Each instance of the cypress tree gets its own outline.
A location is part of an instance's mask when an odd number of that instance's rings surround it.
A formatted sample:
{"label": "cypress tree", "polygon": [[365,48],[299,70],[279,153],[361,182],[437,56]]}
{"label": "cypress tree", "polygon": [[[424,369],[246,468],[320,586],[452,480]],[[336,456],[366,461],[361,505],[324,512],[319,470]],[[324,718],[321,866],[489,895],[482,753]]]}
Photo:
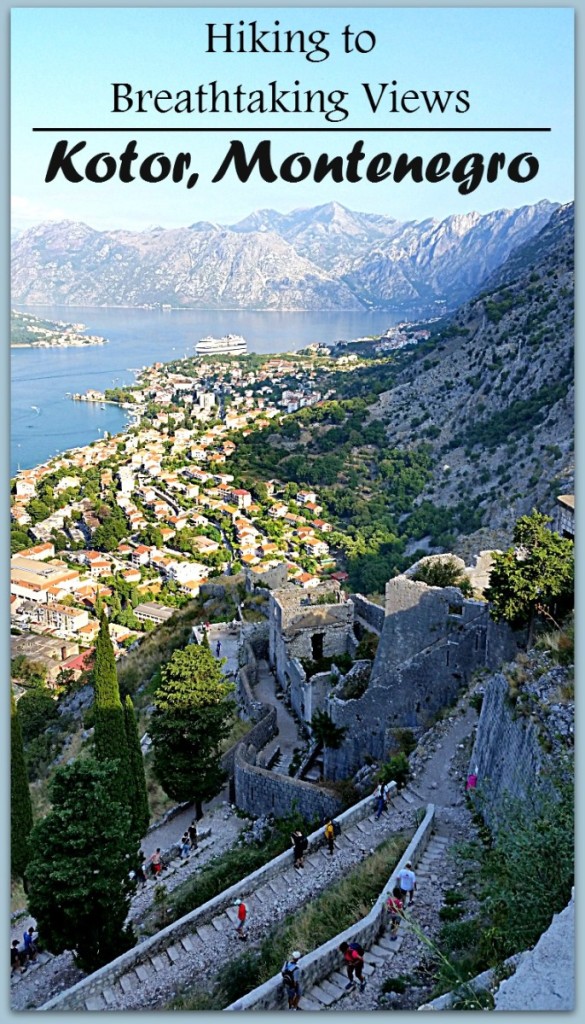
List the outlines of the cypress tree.
{"label": "cypress tree", "polygon": [[129,803],[133,797],[131,773],[123,707],[120,696],[113,648],[108,629],[108,623],[105,613],[101,613],[100,628],[96,644],[93,678],[95,697],[94,741],[96,754],[98,761],[114,761],[117,766],[111,777],[111,787],[112,797],[123,803]]}
{"label": "cypress tree", "polygon": [[31,841],[31,854],[27,872],[29,887],[29,909],[36,919],[44,941],[51,953],[73,950],[77,964],[84,970],[92,971],[118,956],[133,944],[134,938],[131,927],[126,922],[130,901],[136,886],[129,873],[138,866],[138,842],[132,833],[129,807],[112,799],[110,782],[115,763],[84,757],[67,766],[57,769],[50,785],[51,810],[34,828]]}
{"label": "cypress tree", "polygon": [[28,860],[29,850],[29,838],[33,823],[32,809],[20,722],[15,698],[11,695],[11,871],[13,875],[23,877]]}
{"label": "cypress tree", "polygon": [[150,818],[143,756],[141,750],[137,724],[132,698],[127,694],[124,704],[124,717],[130,767],[132,778],[132,797],[130,807],[132,815],[132,824],[134,833],[139,840],[144,836],[148,827]]}

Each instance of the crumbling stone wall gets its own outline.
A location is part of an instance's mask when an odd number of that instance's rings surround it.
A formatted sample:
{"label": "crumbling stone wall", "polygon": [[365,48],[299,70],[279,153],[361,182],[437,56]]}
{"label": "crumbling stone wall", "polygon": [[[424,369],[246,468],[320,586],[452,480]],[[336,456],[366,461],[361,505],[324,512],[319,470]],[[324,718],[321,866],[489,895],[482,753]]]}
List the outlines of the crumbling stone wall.
{"label": "crumbling stone wall", "polygon": [[354,606],[354,613],[356,620],[359,620],[356,624],[357,629],[361,625],[366,627],[379,635],[382,631],[384,625],[385,615],[385,611],[383,607],[369,600],[360,594],[351,594],[350,596]]}
{"label": "crumbling stone wall", "polygon": [[277,817],[284,817],[291,813],[294,807],[309,821],[316,819],[322,820],[327,814],[335,815],[342,809],[341,801],[330,791],[307,782],[269,771],[256,765],[257,747],[243,742],[238,747],[235,758],[235,801],[239,809],[255,814],[273,814]]}
{"label": "crumbling stone wall", "polygon": [[[355,638],[353,634],[354,609],[352,601],[342,600],[338,585],[324,584],[310,596],[294,586],[271,593],[269,603],[269,661],[283,690],[289,694],[295,671],[291,666],[293,659],[318,661],[322,657],[329,658],[343,654],[352,654],[355,649]],[[316,603],[319,596],[330,594],[336,601],[331,604]],[[302,702],[300,692],[295,695],[290,692],[291,702],[300,706]]]}
{"label": "crumbling stone wall", "polygon": [[347,727],[346,737],[338,750],[325,750],[324,770],[327,778],[340,779],[358,770],[367,755],[377,761],[384,760],[396,747],[394,730],[408,727],[416,733],[427,727],[438,712],[455,701],[460,691],[467,686],[474,671],[479,668],[496,666],[516,653],[518,640],[507,626],[493,623],[489,617],[489,608],[486,602],[464,598],[457,587],[431,587],[402,575],[391,580],[386,587],[385,619],[367,692],[360,699],[343,701],[337,695],[328,699],[327,708],[335,724]]}

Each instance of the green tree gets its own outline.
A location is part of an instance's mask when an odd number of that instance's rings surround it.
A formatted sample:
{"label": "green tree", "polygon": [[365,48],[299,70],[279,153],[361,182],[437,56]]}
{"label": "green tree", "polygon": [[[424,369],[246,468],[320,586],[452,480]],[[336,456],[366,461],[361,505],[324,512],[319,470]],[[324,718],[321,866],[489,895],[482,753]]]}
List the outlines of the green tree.
{"label": "green tree", "polygon": [[51,722],[59,718],[56,702],[46,687],[28,689],[22,696],[18,703],[18,716],[23,739],[26,743],[45,732]]}
{"label": "green tree", "polygon": [[144,763],[138,731],[138,725],[131,696],[126,695],[124,703],[124,713],[125,727],[132,781],[131,800],[130,804],[134,834],[140,839],[145,835],[149,824],[150,817]]}
{"label": "green tree", "polygon": [[332,749],[339,749],[347,731],[347,727],[342,727],[336,726],[327,712],[318,709],[312,717],[311,722],[311,727],[314,739],[322,746]]}
{"label": "green tree", "polygon": [[473,588],[469,579],[462,568],[458,566],[453,558],[447,558],[424,562],[412,577],[413,581],[421,581],[430,586],[439,587],[457,587],[465,597],[471,597]]}
{"label": "green tree", "polygon": [[23,748],[23,741],[18,711],[15,699],[11,695],[11,873],[15,876],[24,877],[29,853],[29,838],[33,823],[32,810],[27,771]]}
{"label": "green tree", "polygon": [[33,828],[31,839],[31,856],[27,871],[29,890],[29,909],[36,919],[48,949],[56,954],[66,949],[73,950],[77,964],[84,970],[93,971],[117,956],[133,945],[134,937],[131,928],[124,926],[134,885],[129,873],[138,866],[138,842],[132,835],[129,810],[126,804],[112,800],[110,778],[116,767],[112,761],[98,762],[88,756],[56,771],[50,786],[51,812]]}
{"label": "green tree", "polygon": [[166,792],[173,798],[180,801],[191,800],[195,802],[198,818],[202,813],[202,801],[210,799],[219,792],[225,780],[225,774],[220,763],[220,743],[230,732],[235,705],[228,697],[235,687],[223,677],[220,665],[207,646],[194,644],[175,652],[161,671],[161,683],[155,694],[155,708],[148,727],[154,746],[154,772]]}
{"label": "green tree", "polygon": [[111,775],[111,791],[113,797],[123,803],[130,800],[132,791],[130,766],[124,714],[120,696],[113,648],[108,629],[108,621],[103,611],[100,620],[100,629],[96,643],[93,673],[93,682],[95,695],[94,710],[94,741],[96,754],[98,761],[113,760],[116,766]]}
{"label": "green tree", "polygon": [[558,618],[563,616],[573,605],[574,585],[574,551],[573,542],[546,528],[551,518],[534,510],[530,515],[519,518],[513,531],[514,546],[494,556],[488,589],[484,592],[491,605],[490,612],[494,621],[504,620],[514,627],[529,626],[529,645],[532,641],[536,618],[542,617],[556,626]]}

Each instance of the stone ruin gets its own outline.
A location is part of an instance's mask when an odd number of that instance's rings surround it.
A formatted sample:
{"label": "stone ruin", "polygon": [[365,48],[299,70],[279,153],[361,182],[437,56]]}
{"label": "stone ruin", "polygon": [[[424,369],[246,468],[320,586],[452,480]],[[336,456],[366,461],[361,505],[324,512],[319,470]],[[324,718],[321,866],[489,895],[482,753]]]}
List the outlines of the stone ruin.
{"label": "stone ruin", "polygon": [[[335,582],[322,583],[309,594],[291,586],[269,593],[269,659],[279,684],[299,717],[308,727],[315,710],[326,710],[335,724],[347,730],[339,749],[324,749],[324,777],[334,781],[348,777],[370,760],[383,761],[399,748],[395,731],[407,728],[417,735],[429,727],[437,714],[454,703],[477,669],[494,668],[515,655],[520,640],[506,625],[493,622],[481,593],[489,577],[490,552],[482,552],[472,568],[466,568],[462,560],[450,555],[429,556],[420,562],[451,559],[467,575],[479,596],[466,599],[458,587],[435,587],[411,579],[421,562],[387,583],[384,609],[358,594],[346,599]],[[368,632],[380,636],[374,662],[354,661],[360,637]],[[310,666],[341,655],[350,655],[354,660],[353,668],[345,674],[334,667],[311,675]]]}

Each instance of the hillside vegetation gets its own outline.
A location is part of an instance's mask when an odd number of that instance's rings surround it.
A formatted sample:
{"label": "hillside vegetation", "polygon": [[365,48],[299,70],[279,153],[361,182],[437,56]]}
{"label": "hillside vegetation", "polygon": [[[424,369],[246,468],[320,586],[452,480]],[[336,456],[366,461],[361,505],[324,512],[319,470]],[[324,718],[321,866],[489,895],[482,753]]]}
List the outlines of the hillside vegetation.
{"label": "hillside vegetation", "polygon": [[517,518],[536,506],[547,512],[553,510],[556,496],[573,487],[573,207],[559,209],[537,240],[519,249],[479,295],[434,327],[429,340],[389,357],[373,356],[349,375],[329,366],[323,370],[323,388],[334,387],[336,399],[289,415],[279,429],[271,426],[239,440],[232,464],[244,486],[256,487],[258,480],[278,479],[291,485],[287,496],[292,499],[297,485],[317,486],[323,516],[335,526],[329,540],[345,554],[352,587],[372,593],[381,590],[386,579],[409,561],[416,550],[453,548],[464,555],[488,546],[506,546]]}

